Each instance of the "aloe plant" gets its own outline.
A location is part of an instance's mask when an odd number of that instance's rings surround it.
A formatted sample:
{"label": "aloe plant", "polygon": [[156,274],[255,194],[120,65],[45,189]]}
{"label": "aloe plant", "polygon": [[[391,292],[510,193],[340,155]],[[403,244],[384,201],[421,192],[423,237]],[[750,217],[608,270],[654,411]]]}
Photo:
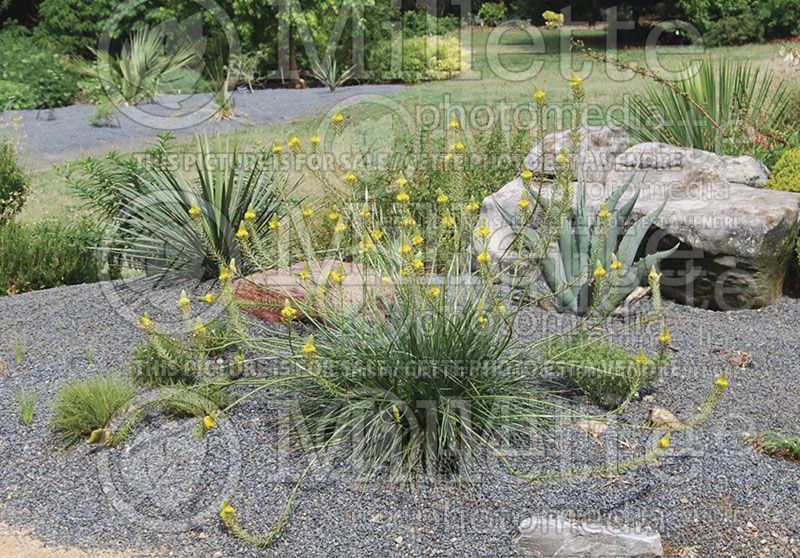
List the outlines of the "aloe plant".
{"label": "aloe plant", "polygon": [[[639,190],[618,209],[618,203],[631,184],[629,180],[609,196],[602,205],[594,225],[590,226],[585,184],[579,183],[574,225],[569,219],[562,219],[557,235],[557,252],[552,250],[541,259],[542,275],[562,310],[582,315],[592,310],[603,313],[611,312],[639,285],[650,269],[675,251],[677,247],[636,258],[639,247],[647,231],[661,212],[666,201],[630,226],[619,240],[626,223],[638,199]],[[519,231],[523,245],[533,253],[541,253],[541,245],[549,242],[531,227],[524,227]],[[511,226],[517,227],[516,218],[498,205],[501,213]],[[550,213],[551,202],[539,196],[539,204],[546,213]]]}

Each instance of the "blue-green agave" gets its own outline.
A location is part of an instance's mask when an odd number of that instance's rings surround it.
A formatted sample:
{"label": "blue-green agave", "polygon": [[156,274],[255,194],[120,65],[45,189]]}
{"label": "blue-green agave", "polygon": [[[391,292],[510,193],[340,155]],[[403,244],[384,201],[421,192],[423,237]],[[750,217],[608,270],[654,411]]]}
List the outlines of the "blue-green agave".
{"label": "blue-green agave", "polygon": [[[606,313],[612,311],[639,285],[652,267],[675,251],[678,246],[636,259],[637,252],[645,235],[664,207],[666,199],[661,205],[642,217],[625,231],[625,224],[638,199],[639,190],[622,207],[617,208],[619,201],[630,185],[630,180],[612,193],[601,206],[595,224],[590,223],[585,184],[579,183],[574,223],[563,217],[557,236],[557,253],[551,250],[541,258],[542,274],[562,310],[581,315],[587,314],[590,310]],[[518,231],[525,247],[533,253],[542,251],[542,238],[536,230],[527,226]],[[500,212],[512,227],[518,228],[517,219],[498,205]],[[551,214],[551,202],[539,196],[539,204],[545,212]]]}

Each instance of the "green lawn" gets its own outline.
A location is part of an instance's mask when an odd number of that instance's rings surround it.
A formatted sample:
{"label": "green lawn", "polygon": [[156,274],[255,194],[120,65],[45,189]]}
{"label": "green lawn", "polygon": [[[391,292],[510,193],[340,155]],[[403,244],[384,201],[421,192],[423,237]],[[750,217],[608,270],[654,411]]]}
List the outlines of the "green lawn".
{"label": "green lawn", "polygon": [[[363,151],[366,147],[371,153],[393,140],[391,132],[397,125],[397,119],[392,120],[391,114],[404,114],[416,122],[438,111],[439,117],[446,106],[467,116],[462,121],[465,142],[469,143],[474,134],[485,134],[486,111],[480,105],[495,107],[495,115],[502,102],[512,107],[531,102],[532,82],[547,92],[550,100],[556,102],[566,100],[569,94],[568,80],[571,66],[583,75],[585,63],[593,63],[592,71],[586,78],[587,104],[594,106],[593,123],[606,119],[609,107],[620,107],[625,97],[642,91],[648,84],[644,78],[636,77],[622,81],[608,74],[603,66],[580,54],[560,53],[558,32],[550,31],[544,33],[544,50],[535,48],[529,33],[516,28],[509,28],[487,48],[490,31],[478,28],[472,32],[471,70],[453,80],[419,84],[389,96],[381,103],[371,102],[349,107],[346,112],[349,119],[348,133],[331,147],[339,151],[352,148],[354,143]],[[761,67],[778,67],[778,45],[748,45],[746,46],[709,49],[699,55],[677,47],[663,47],[649,51],[649,59],[658,59],[663,68],[676,69],[699,57],[724,58],[750,61]],[[33,176],[33,192],[22,215],[23,221],[34,221],[62,214],[74,207],[76,203],[58,169],[36,172]],[[288,133],[294,133],[305,140],[320,128],[324,115],[311,115],[284,125],[255,127],[212,139],[223,149],[236,145],[239,150],[251,149],[258,139],[270,145],[274,139],[285,142]],[[619,51],[620,58],[643,65],[646,57],[644,49],[629,49]],[[576,31],[578,37],[591,44],[603,44],[603,31]],[[534,77],[519,75],[533,64],[540,66]],[[193,141],[184,140],[181,149],[193,149]]]}

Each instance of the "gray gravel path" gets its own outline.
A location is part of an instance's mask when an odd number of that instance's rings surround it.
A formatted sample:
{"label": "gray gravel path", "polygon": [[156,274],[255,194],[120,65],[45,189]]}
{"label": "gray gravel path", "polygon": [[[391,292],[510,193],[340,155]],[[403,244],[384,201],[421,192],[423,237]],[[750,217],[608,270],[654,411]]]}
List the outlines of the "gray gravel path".
{"label": "gray gravel path", "polygon": [[[89,123],[96,110],[93,105],[85,104],[54,109],[55,119],[49,120],[47,111],[24,110],[0,113],[0,129],[11,123],[19,136],[29,163],[36,168],[42,168],[71,159],[113,150],[129,151],[146,144],[162,131],[144,124],[135,112],[129,117],[119,113],[116,118],[120,127],[95,127]],[[232,94],[239,116],[247,122],[228,120],[217,122],[206,122],[186,128],[182,127],[183,116],[207,104],[209,95],[199,94],[188,97],[166,96],[160,99],[160,104],[141,105],[141,109],[149,114],[175,116],[174,135],[182,137],[209,132],[225,132],[244,128],[249,125],[258,125],[282,123],[307,114],[326,110],[343,101],[356,95],[382,95],[396,92],[406,87],[402,85],[363,85],[342,87],[331,93],[325,88],[257,90],[251,93],[238,91]],[[210,116],[211,110],[204,109],[203,115]]]}
{"label": "gray gravel path", "polygon": [[[536,486],[518,481],[493,459],[469,485],[428,477],[411,486],[390,485],[380,480],[361,485],[334,462],[317,470],[301,489],[287,530],[272,548],[259,551],[245,546],[224,532],[215,513],[223,496],[231,497],[245,525],[262,533],[270,527],[307,458],[275,442],[280,403],[268,395],[242,406],[201,443],[193,437],[196,421],[153,420],[141,427],[122,449],[98,451],[82,447],[59,451],[48,430],[52,394],[67,381],[100,372],[125,370],[130,353],[142,334],[119,312],[135,301],[135,313],[146,309],[160,322],[172,316],[178,289],[133,293],[104,284],[63,288],[0,298],[0,355],[6,366],[0,377],[0,522],[32,529],[32,535],[47,543],[90,548],[132,549],[140,555],[209,556],[513,556],[512,538],[520,521],[532,513],[567,511],[584,518],[627,524],[646,523],[660,531],[670,549],[696,545],[699,557],[797,556],[800,551],[800,465],[763,456],[741,441],[743,435],[767,429],[799,430],[800,365],[799,300],[783,298],[770,308],[724,314],[665,303],[675,352],[651,401],[635,401],[621,419],[641,425],[651,405],[664,405],[684,419],[694,414],[733,350],[751,352],[753,365],[730,374],[730,389],[702,431],[673,437],[673,451],[659,463],[616,478],[595,478]],[[545,451],[534,444],[511,459],[522,469],[551,470],[566,455],[570,464],[595,464],[632,455],[625,445],[638,444],[638,450],[655,441],[652,433],[611,427],[598,444],[574,427],[558,432],[558,444]],[[21,387],[34,388],[40,396],[39,412],[30,428],[19,425],[15,393]],[[534,308],[523,314],[519,330],[525,338],[539,337],[557,321],[555,315]],[[24,340],[24,362],[14,363],[15,339]],[[89,346],[95,351],[93,365],[84,357]],[[656,329],[649,336],[655,344]]]}

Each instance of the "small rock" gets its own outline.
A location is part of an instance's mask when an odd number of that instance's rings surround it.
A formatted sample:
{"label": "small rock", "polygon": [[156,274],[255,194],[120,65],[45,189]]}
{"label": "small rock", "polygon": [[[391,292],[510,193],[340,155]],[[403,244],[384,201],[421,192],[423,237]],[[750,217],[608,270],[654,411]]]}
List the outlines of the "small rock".
{"label": "small rock", "polygon": [[572,521],[559,516],[532,516],[521,523],[519,527],[520,534],[515,538],[516,545],[521,555],[535,557],[580,556],[627,558],[659,558],[663,556],[663,549],[660,535],[652,530],[636,528],[614,528],[596,524]]}

